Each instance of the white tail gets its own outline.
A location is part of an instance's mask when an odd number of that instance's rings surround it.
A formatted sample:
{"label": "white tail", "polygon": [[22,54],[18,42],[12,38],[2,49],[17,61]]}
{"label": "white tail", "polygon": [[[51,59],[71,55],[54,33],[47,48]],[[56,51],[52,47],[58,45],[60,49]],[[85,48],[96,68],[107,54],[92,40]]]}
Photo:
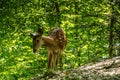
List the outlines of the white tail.
{"label": "white tail", "polygon": [[48,51],[48,67],[52,69],[56,69],[55,68],[59,62],[61,57],[61,54],[64,50],[66,46],[67,41],[66,38],[64,31],[60,28],[57,28],[51,29],[48,36],[42,36],[43,32],[43,31],[40,27],[38,30],[38,34],[31,33],[31,35],[33,39],[33,52],[36,52],[39,48],[40,46],[45,45],[47,47]]}

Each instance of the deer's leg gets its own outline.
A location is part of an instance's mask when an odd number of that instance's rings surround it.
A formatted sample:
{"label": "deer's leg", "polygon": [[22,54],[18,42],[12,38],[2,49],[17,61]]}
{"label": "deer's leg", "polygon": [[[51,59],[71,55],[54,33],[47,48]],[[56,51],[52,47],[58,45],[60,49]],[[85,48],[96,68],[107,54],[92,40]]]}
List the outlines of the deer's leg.
{"label": "deer's leg", "polygon": [[59,61],[59,50],[56,57],[56,65],[58,65]]}
{"label": "deer's leg", "polygon": [[58,67],[57,66],[58,55],[57,54],[59,53],[55,53],[54,56],[54,68]]}
{"label": "deer's leg", "polygon": [[63,69],[62,57],[62,55],[61,54],[59,60],[60,66],[60,68]]}
{"label": "deer's leg", "polygon": [[58,58],[57,57],[57,53],[53,51],[52,58],[52,65],[53,71],[55,69],[57,65],[56,64]]}
{"label": "deer's leg", "polygon": [[54,54],[52,54],[51,63],[50,61],[51,65],[52,71],[54,68]]}
{"label": "deer's leg", "polygon": [[49,68],[53,67],[51,65],[52,55],[52,51],[49,50],[48,53],[48,68]]}
{"label": "deer's leg", "polygon": [[49,54],[48,61],[48,67],[52,69],[53,71],[55,67],[55,55],[53,51],[49,50]]}
{"label": "deer's leg", "polygon": [[62,62],[62,51],[60,50],[58,54],[58,56],[57,65],[59,63],[61,69],[63,67]]}
{"label": "deer's leg", "polygon": [[61,50],[57,51],[57,52],[50,50],[48,52],[48,68],[51,68],[53,71],[55,69],[58,63],[62,63],[61,56]]}
{"label": "deer's leg", "polygon": [[52,69],[53,71],[56,65],[55,62],[56,64],[56,56],[52,50],[49,50],[48,53],[48,68]]}

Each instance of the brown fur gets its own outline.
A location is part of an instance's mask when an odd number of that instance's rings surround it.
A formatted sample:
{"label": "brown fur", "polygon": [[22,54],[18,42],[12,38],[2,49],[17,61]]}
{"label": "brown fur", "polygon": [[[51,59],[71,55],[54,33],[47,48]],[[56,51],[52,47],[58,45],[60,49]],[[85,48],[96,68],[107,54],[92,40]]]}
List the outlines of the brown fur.
{"label": "brown fur", "polygon": [[51,29],[49,35],[47,36],[42,36],[43,32],[43,31],[40,27],[38,30],[38,34],[36,35],[32,33],[31,34],[32,38],[33,36],[33,51],[36,52],[40,46],[45,45],[47,47],[48,51],[48,68],[55,69],[55,68],[60,61],[61,55],[61,54],[64,50],[66,46],[67,41],[66,38],[64,31],[60,28],[55,28]]}

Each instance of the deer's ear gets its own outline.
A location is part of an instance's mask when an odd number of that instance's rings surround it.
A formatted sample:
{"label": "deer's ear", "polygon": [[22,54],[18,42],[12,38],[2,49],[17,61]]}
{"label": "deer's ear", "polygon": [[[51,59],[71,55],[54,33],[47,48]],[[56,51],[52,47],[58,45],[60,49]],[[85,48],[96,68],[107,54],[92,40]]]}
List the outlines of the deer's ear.
{"label": "deer's ear", "polygon": [[43,34],[43,30],[44,29],[40,28],[39,27],[38,32],[41,36]]}
{"label": "deer's ear", "polygon": [[36,34],[31,32],[30,35],[31,37],[35,37],[36,35]]}

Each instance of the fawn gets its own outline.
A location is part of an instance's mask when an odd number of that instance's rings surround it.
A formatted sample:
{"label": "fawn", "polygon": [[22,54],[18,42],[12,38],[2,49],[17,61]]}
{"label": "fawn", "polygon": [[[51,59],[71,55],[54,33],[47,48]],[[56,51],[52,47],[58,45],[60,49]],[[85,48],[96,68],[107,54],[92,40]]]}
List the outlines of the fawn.
{"label": "fawn", "polygon": [[55,28],[51,29],[48,35],[49,36],[42,36],[43,33],[43,29],[39,28],[38,30],[38,34],[32,33],[29,34],[32,36],[33,42],[33,52],[35,53],[39,48],[39,47],[43,45],[47,47],[48,51],[48,68],[50,68],[54,70],[58,63],[60,62],[61,54],[64,50],[66,46],[67,42],[65,34],[63,30],[64,29],[59,28]]}

